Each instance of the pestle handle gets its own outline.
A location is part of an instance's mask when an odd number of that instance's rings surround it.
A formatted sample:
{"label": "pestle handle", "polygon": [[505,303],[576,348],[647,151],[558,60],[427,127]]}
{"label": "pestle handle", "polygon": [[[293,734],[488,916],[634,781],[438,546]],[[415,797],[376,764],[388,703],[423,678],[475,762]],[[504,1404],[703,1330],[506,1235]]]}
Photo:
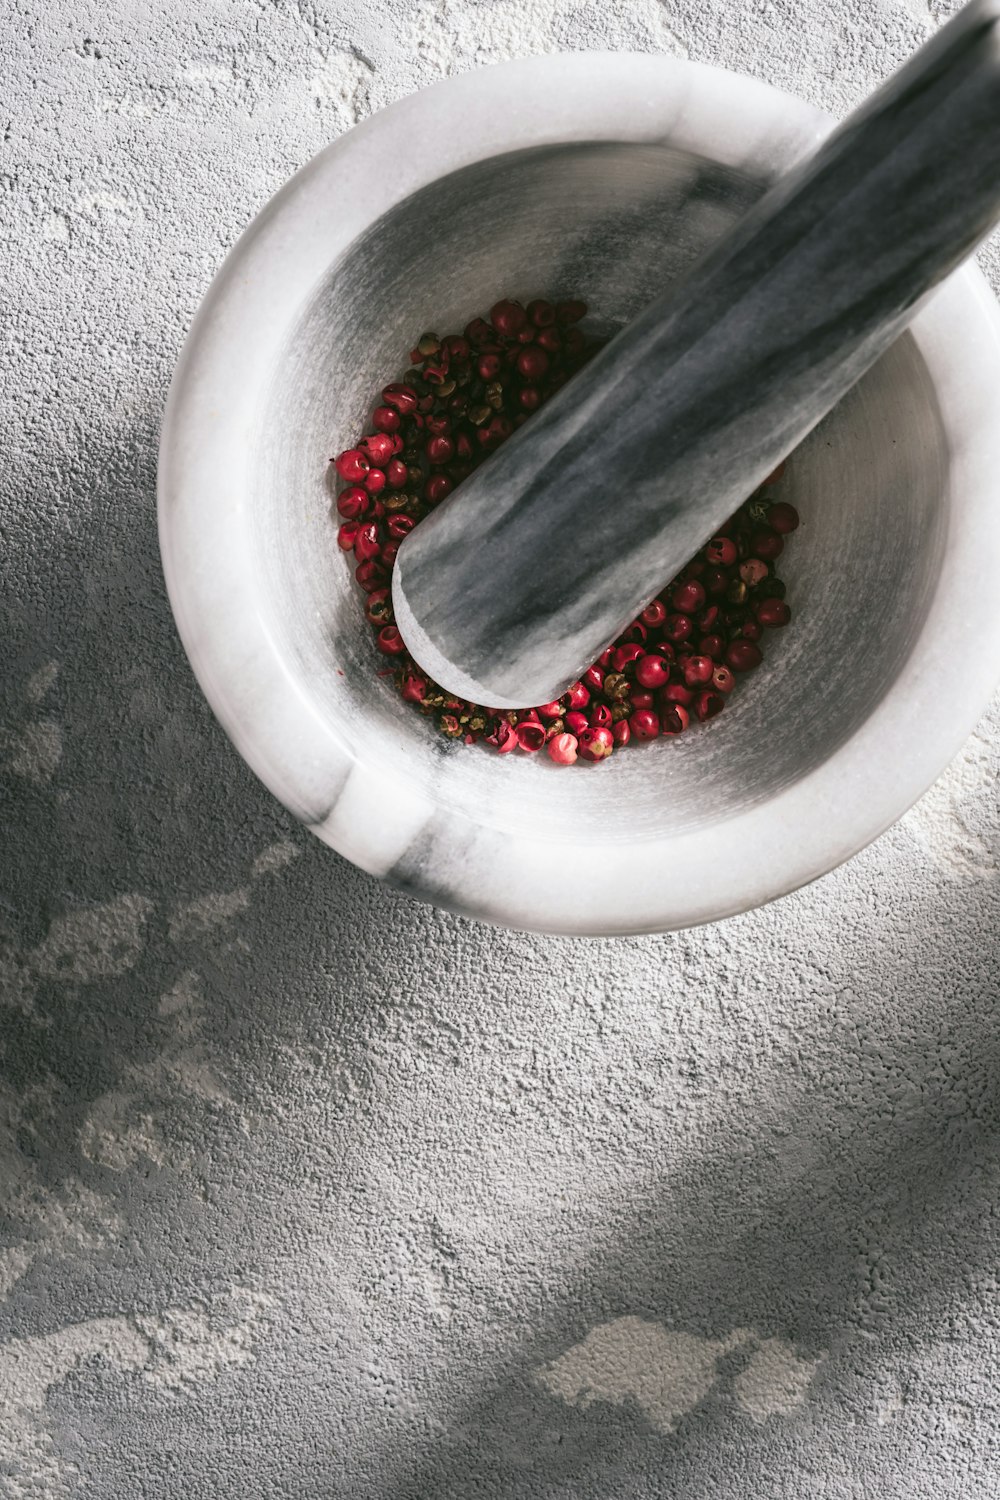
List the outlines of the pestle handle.
{"label": "pestle handle", "polygon": [[556,699],[882,354],[917,311],[921,298],[977,245],[1000,214],[1000,0],[973,0],[805,161],[780,180],[698,266],[622,330],[584,369],[404,541],[394,569],[393,604],[404,642],[421,667],[452,694],[497,708],[519,708]]}

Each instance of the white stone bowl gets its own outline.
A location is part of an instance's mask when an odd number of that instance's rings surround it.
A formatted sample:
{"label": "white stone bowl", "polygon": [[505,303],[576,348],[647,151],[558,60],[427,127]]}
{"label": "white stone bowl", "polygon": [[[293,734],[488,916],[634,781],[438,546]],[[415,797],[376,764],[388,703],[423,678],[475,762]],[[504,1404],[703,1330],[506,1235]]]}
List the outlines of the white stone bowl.
{"label": "white stone bowl", "polygon": [[647,55],[591,54],[531,59],[448,80],[386,109],[318,155],[265,208],[223,264],[191,329],[171,387],[160,449],[159,514],[165,573],[180,633],[205,694],[242,755],[285,805],[346,858],[416,896],[495,923],[571,934],[633,933],[685,927],[749,909],[822,875],[876,837],[917,799],[954,755],[990,696],[1000,661],[1000,420],[1000,318],[991,292],[971,265],[952,276],[893,349],[796,453],[782,488],[804,519],[782,559],[794,624],[768,638],[765,665],[741,686],[719,720],[596,765],[557,769],[545,757],[505,756],[443,740],[376,675],[379,660],[331,519],[327,461],[357,433],[375,392],[425,327],[451,332],[500,296],[585,296],[600,330],[616,328],[707,248],[776,176],[831,128],[829,118],[768,86],[703,66]]}

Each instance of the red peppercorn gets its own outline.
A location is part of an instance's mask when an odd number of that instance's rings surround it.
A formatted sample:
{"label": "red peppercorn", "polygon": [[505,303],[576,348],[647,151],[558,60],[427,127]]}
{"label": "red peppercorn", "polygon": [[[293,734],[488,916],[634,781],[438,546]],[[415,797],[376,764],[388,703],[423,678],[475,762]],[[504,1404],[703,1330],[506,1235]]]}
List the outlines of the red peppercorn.
{"label": "red peppercorn", "polygon": [[411,671],[405,674],[400,691],[405,701],[421,703],[428,693],[428,680],[417,672]]}
{"label": "red peppercorn", "polygon": [[568,687],[566,696],[567,696],[570,710],[579,710],[587,707],[590,701],[590,692],[582,681],[577,681]]}
{"label": "red peppercorn", "polygon": [[673,591],[671,601],[674,610],[687,615],[692,614],[699,610],[704,606],[706,599],[706,593],[702,584],[695,579],[679,584]]}
{"label": "red peppercorn", "polygon": [[712,633],[701,638],[698,649],[700,654],[711,658],[715,661],[721,660],[725,647],[725,641],[723,635]]}
{"label": "red peppercorn", "polygon": [[338,512],[348,520],[360,519],[366,513],[371,502],[366,490],[358,486],[353,486],[343,491],[338,497],[336,504]]}
{"label": "red peppercorn", "polygon": [[635,709],[628,719],[632,736],[639,740],[649,740],[657,738],[660,733],[660,719],[655,711],[648,709]]}
{"label": "red peppercorn", "polygon": [[547,352],[551,354],[558,353],[562,346],[562,337],[556,327],[544,327],[536,331],[534,341]]}
{"label": "red peppercorn", "polygon": [[386,624],[393,623],[393,614],[391,602],[391,590],[384,588],[373,591],[368,596],[365,608],[365,614],[370,623],[378,627]]}
{"label": "red peppercorn", "polygon": [[386,528],[390,537],[401,540],[416,524],[412,516],[404,514],[393,514],[388,517]]}
{"label": "red peppercorn", "polygon": [[515,729],[518,744],[520,749],[528,753],[534,753],[540,750],[546,742],[546,732],[544,726],[537,722],[527,721],[518,724]]}
{"label": "red peppercorn", "polygon": [[604,684],[605,671],[600,665],[596,664],[585,671],[581,680],[592,693],[600,692]]}
{"label": "red peppercorn", "polygon": [[536,382],[544,378],[549,368],[549,357],[545,350],[535,345],[523,349],[518,355],[516,362],[517,370],[525,380]]}
{"label": "red peppercorn", "polygon": [[797,511],[794,506],[786,502],[776,502],[768,507],[767,514],[767,520],[770,527],[781,535],[785,535],[795,531],[801,522]]}
{"label": "red peppercorn", "polygon": [[729,584],[729,576],[720,568],[709,568],[704,576],[703,584],[709,597],[724,594]]}
{"label": "red peppercorn", "polygon": [[360,522],[349,520],[339,526],[337,535],[338,545],[343,551],[350,551],[354,548],[357,536],[360,530]]}
{"label": "red peppercorn", "polygon": [[682,673],[685,685],[691,688],[711,682],[714,667],[714,663],[711,657],[707,655],[689,655],[682,664]]}
{"label": "red peppercorn", "polygon": [[761,639],[763,632],[763,628],[759,621],[755,619],[747,619],[741,624],[739,635],[745,639],[756,642]]}
{"label": "red peppercorn", "polygon": [[637,660],[635,666],[635,678],[644,687],[648,689],[658,689],[668,681],[670,672],[670,662],[662,656],[655,654],[646,654]]}
{"label": "red peppercorn", "polygon": [[646,689],[638,688],[634,688],[629,692],[628,701],[633,709],[644,708],[651,708],[654,704],[654,696],[652,692]]}
{"label": "red peppercorn", "polygon": [[731,669],[720,663],[715,668],[712,678],[712,685],[717,691],[727,694],[731,692],[737,683]]}
{"label": "red peppercorn", "polygon": [[494,331],[483,318],[475,318],[464,328],[464,335],[471,345],[478,347],[492,342],[494,338]]}
{"label": "red peppercorn", "polygon": [[687,707],[679,702],[672,702],[663,708],[661,723],[661,734],[667,737],[673,737],[680,734],[688,727],[690,720]]}
{"label": "red peppercorn", "polygon": [[740,564],[739,571],[739,577],[749,588],[753,588],[761,582],[768,576],[769,570],[767,563],[758,558],[750,558]]}
{"label": "red peppercorn", "polygon": [[696,716],[702,722],[715,716],[725,707],[726,699],[722,694],[709,689],[705,689],[697,695],[694,705]]}
{"label": "red peppercorn", "polygon": [[579,710],[570,710],[564,716],[564,720],[567,730],[578,736],[584,730],[589,727],[587,715],[583,712]]}
{"label": "red peppercorn", "polygon": [[588,717],[589,726],[593,727],[610,728],[613,722],[611,710],[607,703],[599,702],[590,706]]}
{"label": "red peppercorn", "polygon": [[705,549],[705,555],[709,563],[717,566],[728,567],[737,561],[737,549],[735,544],[730,538],[717,534],[707,545]]}
{"label": "red peppercorn", "polygon": [[613,739],[616,746],[623,747],[629,743],[631,736],[631,730],[630,725],[627,719],[623,719],[613,726],[612,733]]}
{"label": "red peppercorn", "polygon": [[388,434],[397,434],[401,425],[401,418],[399,412],[386,405],[380,405],[375,408],[372,419],[373,426],[379,431]]}
{"label": "red peppercorn", "polygon": [[772,560],[778,557],[783,550],[784,544],[781,534],[769,527],[757,529],[752,535],[750,541],[753,554],[760,558],[767,560]]}
{"label": "red peppercorn", "polygon": [[575,763],[578,757],[578,742],[576,736],[568,732],[563,732],[555,735],[548,743],[547,748],[548,755],[557,765],[569,765]]}
{"label": "red peppercorn", "polygon": [[517,342],[523,345],[533,342],[537,336],[536,330],[530,325],[527,325],[517,333],[516,338]]}
{"label": "red peppercorn", "polygon": [[644,645],[648,637],[648,629],[641,618],[635,620],[624,630],[619,638],[623,644],[638,643]]}
{"label": "red peppercorn", "polygon": [[427,443],[425,451],[430,462],[435,465],[442,465],[450,461],[455,455],[455,445],[449,436],[435,436]]}
{"label": "red peppercorn", "polygon": [[639,658],[645,654],[643,646],[637,642],[625,644],[615,649],[612,658],[612,665],[615,672],[624,672],[634,664]]}
{"label": "red peppercorn", "polygon": [[675,645],[669,640],[661,640],[651,643],[648,648],[648,653],[661,655],[668,661],[674,661],[677,655],[677,651]]}
{"label": "red peppercorn", "polygon": [[391,438],[387,433],[377,431],[373,434],[367,435],[360,440],[359,447],[368,458],[371,463],[379,467],[384,466],[392,455],[393,447]]}
{"label": "red peppercorn", "polygon": [[363,524],[359,527],[355,538],[354,551],[359,562],[364,562],[378,555],[382,545],[382,539],[379,526],[376,522],[372,521]]}
{"label": "red peppercorn", "polygon": [[719,607],[716,605],[709,605],[696,616],[696,623],[699,629],[706,633],[711,633],[715,625],[719,615]]}
{"label": "red peppercorn", "polygon": [[401,540],[393,538],[385,542],[381,548],[379,554],[379,560],[387,570],[391,570],[395,564]]}
{"label": "red peppercorn", "polygon": [[488,353],[480,356],[476,366],[480,379],[489,382],[495,381],[501,369],[501,358],[496,354]]}
{"label": "red peppercorn", "polygon": [[606,727],[588,727],[580,733],[578,740],[578,754],[582,759],[593,762],[597,762],[606,758],[612,754],[614,747],[614,742],[611,730]]}
{"label": "red peppercorn", "polygon": [[349,482],[356,483],[363,481],[369,470],[370,463],[366,455],[358,448],[344,450],[334,461],[337,471],[340,476]]}
{"label": "red peppercorn", "polygon": [[522,408],[528,412],[534,411],[540,406],[542,398],[539,389],[534,386],[523,386],[518,395],[518,401]]}
{"label": "red peppercorn", "polygon": [[641,613],[639,618],[648,628],[653,629],[661,627],[666,618],[667,612],[665,604],[659,599],[654,599]]}
{"label": "red peppercorn", "polygon": [[587,304],[579,300],[566,300],[556,304],[555,312],[557,321],[562,325],[569,325],[578,322],[587,314]]}
{"label": "red peppercorn", "polygon": [[544,719],[556,719],[561,717],[563,712],[562,704],[560,700],[554,700],[538,707],[537,712],[540,717]]}
{"label": "red peppercorn", "polygon": [[661,691],[659,695],[661,710],[664,704],[678,704],[686,705],[690,704],[694,696],[692,690],[682,682],[676,681],[667,684]]}
{"label": "red peppercorn", "polygon": [[459,458],[467,460],[473,457],[474,452],[470,438],[466,433],[460,433],[456,439],[456,452]]}
{"label": "red peppercorn", "polygon": [[543,299],[535,299],[527,304],[527,314],[532,323],[539,328],[551,326],[555,321],[555,306],[550,302]]}
{"label": "red peppercorn", "polygon": [[729,643],[725,655],[726,664],[735,672],[744,672],[752,670],[762,662],[762,654],[754,642],[744,639],[737,639]]}
{"label": "red peppercorn", "polygon": [[770,628],[777,628],[785,626],[789,623],[791,616],[790,608],[784,600],[776,598],[767,598],[759,602],[756,607],[757,617],[761,625]]}
{"label": "red peppercorn", "polygon": [[389,487],[395,490],[402,490],[408,482],[408,467],[400,458],[392,458],[387,465],[386,476]]}
{"label": "red peppercorn", "polygon": [[437,504],[447,496],[453,488],[453,482],[447,474],[441,473],[434,473],[428,479],[424,488],[424,496],[430,504]]}
{"label": "red peppercorn", "polygon": [[378,495],[386,486],[386,476],[382,469],[372,467],[364,479],[363,484],[366,491],[373,495]]}
{"label": "red peppercorn", "polygon": [[675,584],[702,579],[707,569],[707,565],[699,556],[690,561],[675,580]]}
{"label": "red peppercorn", "polygon": [[413,388],[403,383],[391,383],[382,390],[382,400],[384,405],[394,409],[403,416],[413,413],[417,408],[417,395]]}
{"label": "red peppercorn", "polygon": [[[694,630],[694,624],[689,615],[680,613],[669,614],[664,622],[663,631],[665,637],[672,642],[679,643],[690,638]],[[688,585],[684,587],[699,587],[699,585]]]}
{"label": "red peppercorn", "polygon": [[505,299],[496,303],[490,310],[490,320],[498,333],[507,337],[514,337],[524,328],[527,321],[526,309],[518,302]]}
{"label": "red peppercorn", "polygon": [[451,431],[451,420],[446,413],[433,413],[426,418],[425,429],[428,434],[435,436],[450,435]]}
{"label": "red peppercorn", "polygon": [[514,426],[508,416],[498,412],[484,426],[477,429],[478,438],[481,443],[496,446],[510,436]]}
{"label": "red peppercorn", "polygon": [[359,584],[366,593],[370,593],[385,586],[388,576],[386,568],[373,558],[358,565],[355,571],[355,576]]}
{"label": "red peppercorn", "polygon": [[406,648],[398,628],[394,625],[389,625],[382,628],[379,632],[377,638],[378,649],[385,654],[392,655],[402,654]]}

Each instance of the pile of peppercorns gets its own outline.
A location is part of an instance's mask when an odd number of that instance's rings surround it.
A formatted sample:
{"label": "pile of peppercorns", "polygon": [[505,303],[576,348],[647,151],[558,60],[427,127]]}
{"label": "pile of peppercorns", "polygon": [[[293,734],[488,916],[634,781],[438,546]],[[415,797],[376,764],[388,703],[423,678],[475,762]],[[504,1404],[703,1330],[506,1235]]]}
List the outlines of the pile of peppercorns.
{"label": "pile of peppercorns", "polygon": [[372,416],[373,431],[332,461],[347,486],[338,496],[339,546],[356,558],[355,577],[367,596],[366,613],[397,690],[449,738],[490,743],[500,753],[546,751],[555,764],[602,760],[631,743],[680,735],[692,719],[709,720],[721,711],[738,678],[760,665],[763,630],[787,625],[791,615],[773,565],[800,519],[791,504],[767,501],[765,489],[780,477],[783,464],[559,700],[529,710],[499,711],[457,699],[429,679],[410,657],[393,617],[390,582],[397,551],[404,536],[583,366],[601,346],[577,327],[587,310],[585,302],[502,301],[455,336],[424,335],[410,355],[412,366],[400,381],[386,386]]}

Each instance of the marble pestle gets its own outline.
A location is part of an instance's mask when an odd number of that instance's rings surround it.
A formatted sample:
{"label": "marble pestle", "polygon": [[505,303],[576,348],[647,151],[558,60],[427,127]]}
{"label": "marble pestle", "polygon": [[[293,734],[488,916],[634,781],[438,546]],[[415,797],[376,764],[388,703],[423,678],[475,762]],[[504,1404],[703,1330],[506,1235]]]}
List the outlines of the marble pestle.
{"label": "marble pestle", "polygon": [[451,693],[497,708],[517,708],[556,699],[892,343],[936,284],[978,244],[1000,215],[1000,0],[972,0],[806,160],[780,180],[701,263],[615,336],[583,370],[403,542],[394,572],[393,603],[405,644],[421,667]]}

